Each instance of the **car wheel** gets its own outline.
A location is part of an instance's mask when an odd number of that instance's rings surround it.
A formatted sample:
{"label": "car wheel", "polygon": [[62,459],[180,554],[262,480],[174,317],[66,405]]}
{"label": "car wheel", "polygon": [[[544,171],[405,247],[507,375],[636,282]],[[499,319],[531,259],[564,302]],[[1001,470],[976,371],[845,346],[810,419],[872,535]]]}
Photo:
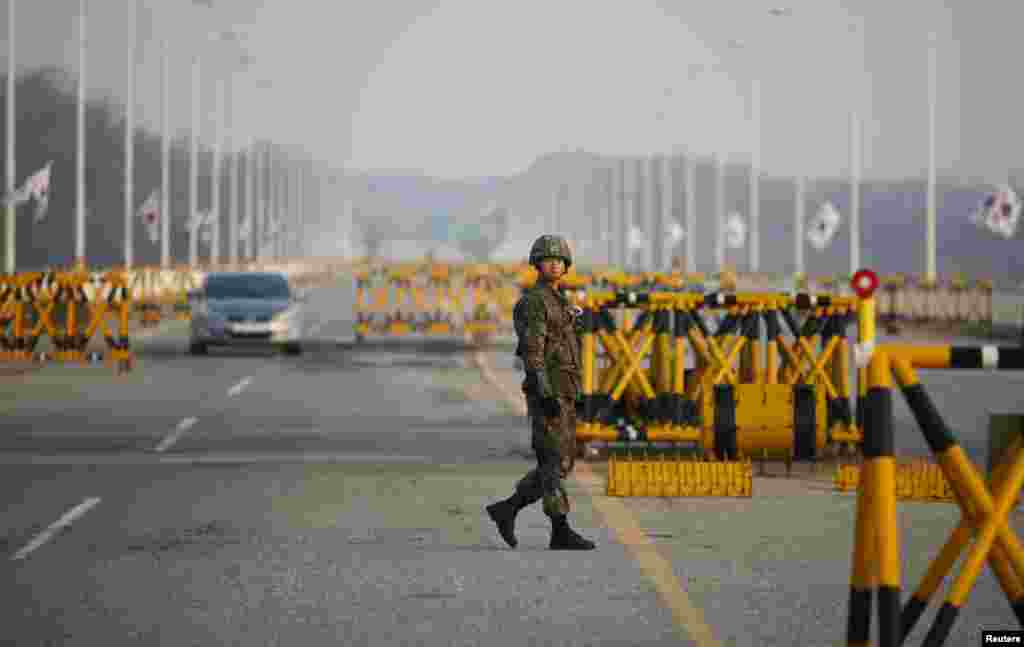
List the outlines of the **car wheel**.
{"label": "car wheel", "polygon": [[191,342],[189,348],[189,353],[192,355],[208,355],[208,348],[206,344],[199,342]]}
{"label": "car wheel", "polygon": [[302,349],[301,345],[297,344],[289,344],[284,347],[285,354],[293,356],[302,354]]}

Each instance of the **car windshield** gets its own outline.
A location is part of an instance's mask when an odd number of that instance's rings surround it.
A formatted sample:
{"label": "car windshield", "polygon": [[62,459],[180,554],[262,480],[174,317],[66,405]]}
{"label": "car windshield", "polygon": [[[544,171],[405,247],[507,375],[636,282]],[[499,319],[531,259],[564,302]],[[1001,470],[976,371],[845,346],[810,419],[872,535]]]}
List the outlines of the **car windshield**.
{"label": "car windshield", "polygon": [[215,276],[208,277],[206,285],[206,297],[211,299],[290,299],[290,293],[287,281],[283,276],[271,274],[247,274],[245,275]]}

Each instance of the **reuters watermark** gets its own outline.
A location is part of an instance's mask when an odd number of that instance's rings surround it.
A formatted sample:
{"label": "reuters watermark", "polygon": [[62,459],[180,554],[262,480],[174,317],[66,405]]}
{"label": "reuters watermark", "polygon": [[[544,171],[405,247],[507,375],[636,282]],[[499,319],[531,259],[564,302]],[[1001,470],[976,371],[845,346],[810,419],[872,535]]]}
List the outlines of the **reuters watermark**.
{"label": "reuters watermark", "polygon": [[981,645],[1024,645],[1024,630],[983,630]]}

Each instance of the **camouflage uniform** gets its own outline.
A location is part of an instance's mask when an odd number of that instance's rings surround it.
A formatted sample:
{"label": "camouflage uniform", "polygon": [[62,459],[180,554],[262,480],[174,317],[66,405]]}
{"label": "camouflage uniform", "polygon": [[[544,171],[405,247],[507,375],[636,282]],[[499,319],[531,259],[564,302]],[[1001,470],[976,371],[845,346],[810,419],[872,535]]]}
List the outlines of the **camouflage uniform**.
{"label": "camouflage uniform", "polygon": [[[570,508],[562,482],[573,469],[576,455],[575,430],[576,422],[575,403],[580,394],[581,376],[580,348],[577,327],[578,317],[571,304],[550,284],[540,281],[535,286],[526,290],[514,309],[514,323],[519,339],[519,352],[528,375],[523,384],[531,422],[532,444],[539,466],[527,474],[517,485],[517,490],[523,498],[531,502],[543,499],[544,512],[549,516],[568,513]],[[558,398],[561,413],[556,417],[546,417],[541,400],[546,396]],[[543,373],[550,388],[549,393],[543,393],[533,377]]]}
{"label": "camouflage uniform", "polygon": [[[516,547],[515,520],[519,510],[542,499],[543,507],[553,526],[549,548],[557,550],[593,550],[596,544],[575,533],[566,519],[570,508],[563,481],[572,471],[575,459],[576,400],[580,393],[581,378],[580,329],[580,310],[568,302],[541,274],[537,285],[524,291],[514,310],[514,325],[520,342],[516,353],[522,360],[526,373],[523,389],[526,394],[532,434],[532,444],[539,465],[519,481],[512,497],[486,506],[487,513],[496,524],[503,539],[512,547]],[[566,269],[572,264],[571,252],[565,240],[556,236],[540,236],[530,251],[530,263],[537,267],[544,258],[562,258]]]}

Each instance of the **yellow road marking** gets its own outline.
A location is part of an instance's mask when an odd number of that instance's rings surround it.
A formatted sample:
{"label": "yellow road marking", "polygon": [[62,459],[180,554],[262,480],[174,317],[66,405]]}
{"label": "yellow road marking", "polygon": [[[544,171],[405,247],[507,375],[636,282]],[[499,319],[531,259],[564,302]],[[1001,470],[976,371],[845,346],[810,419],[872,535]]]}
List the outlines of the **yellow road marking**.
{"label": "yellow road marking", "polygon": [[[653,582],[662,601],[669,609],[684,638],[689,638],[699,647],[721,647],[706,623],[702,611],[693,605],[683,585],[673,571],[671,563],[658,552],[656,547],[640,528],[635,519],[622,503],[611,497],[590,496],[595,508],[638,564],[643,574]],[[478,352],[474,354],[474,361],[485,380],[502,393],[512,406],[525,416],[526,406],[522,397],[510,390],[496,377],[482,353]],[[581,461],[576,463],[586,482],[599,488],[599,477],[589,465]]]}

